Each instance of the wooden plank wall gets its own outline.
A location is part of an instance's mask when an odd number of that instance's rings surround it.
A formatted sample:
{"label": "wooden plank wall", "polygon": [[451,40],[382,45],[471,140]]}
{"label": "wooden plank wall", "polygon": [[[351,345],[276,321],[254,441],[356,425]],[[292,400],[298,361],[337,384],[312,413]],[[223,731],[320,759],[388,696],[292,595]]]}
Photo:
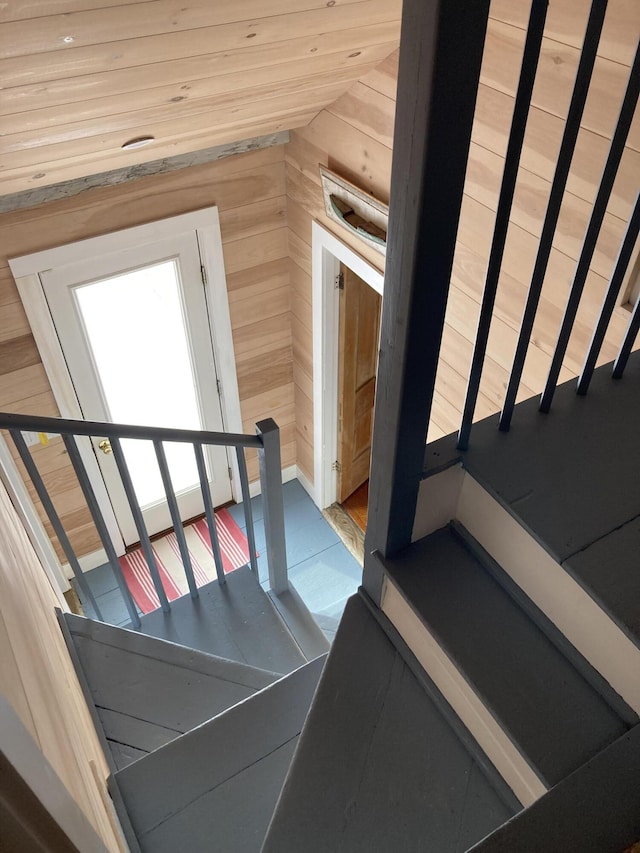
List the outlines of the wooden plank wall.
{"label": "wooden plank wall", "polygon": [[[307,477],[313,479],[312,336],[311,313],[311,222],[314,218],[378,267],[381,259],[324,216],[317,163],[326,165],[386,202],[389,196],[398,54],[394,53],[293,136],[286,149],[296,422],[298,463]],[[458,429],[474,338],[528,16],[528,0],[493,0],[475,120],[456,255],[429,437],[433,439]],[[500,288],[476,417],[485,417],[501,407],[571,92],[589,5],[588,0],[551,0],[507,245]],[[611,0],[583,121],[520,392],[520,400],[542,390],[570,284],[640,31],[640,14],[635,0]],[[560,380],[577,375],[639,183],[640,167],[640,119],[637,114],[592,263],[583,300]],[[629,315],[621,307],[614,316],[599,363],[612,359]]]}
{"label": "wooden plank wall", "polygon": [[[93,190],[66,200],[0,216],[0,410],[43,415],[59,414],[6,259],[24,254],[213,205],[219,206],[224,254],[244,430],[253,433],[256,420],[270,416],[281,426],[283,466],[295,463],[295,435],[284,160],[282,145],[159,176],[149,177],[118,186]],[[33,451],[73,545],[80,556],[101,547],[60,439],[45,447],[37,446]],[[257,478],[257,461],[250,460],[250,478]]]}
{"label": "wooden plank wall", "polygon": [[0,689],[60,779],[110,851],[122,850],[112,821],[105,781],[109,771],[55,616],[54,608],[60,604],[10,502],[4,487],[0,484],[0,635]]}

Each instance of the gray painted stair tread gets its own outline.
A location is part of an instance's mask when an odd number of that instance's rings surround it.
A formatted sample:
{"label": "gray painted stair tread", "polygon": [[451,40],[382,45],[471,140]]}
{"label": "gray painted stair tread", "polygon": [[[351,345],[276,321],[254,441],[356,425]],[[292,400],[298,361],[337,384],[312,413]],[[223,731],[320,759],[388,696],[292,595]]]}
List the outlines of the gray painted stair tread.
{"label": "gray painted stair tread", "polygon": [[373,851],[460,853],[508,819],[518,808],[512,797],[497,792],[357,595],[349,599],[263,848],[263,853],[369,853]]}
{"label": "gray painted stair tread", "polygon": [[640,505],[640,444],[631,425],[640,423],[640,351],[631,354],[624,376],[621,380],[611,380],[611,364],[596,369],[587,395],[583,397],[575,394],[576,381],[571,380],[558,386],[550,414],[538,412],[539,396],[532,397],[516,407],[510,432],[504,433],[497,429],[497,415],[474,424],[469,451],[462,454],[454,448],[458,436],[452,435],[428,445],[425,458],[426,468],[435,470],[450,459],[463,457],[465,468],[515,516],[544,546],[561,563],[638,516]]}
{"label": "gray painted stair tread", "polygon": [[88,680],[96,707],[113,710],[181,732],[186,731],[256,692],[259,688],[235,680],[235,671],[227,678],[224,673],[213,676],[187,669],[80,637],[75,637],[76,648]]}
{"label": "gray painted stair tread", "polygon": [[296,736],[240,772],[222,782],[212,791],[208,791],[159,826],[147,833],[141,840],[142,850],[157,853],[175,853],[180,850],[203,851],[210,853],[258,853],[260,849],[298,740]]}
{"label": "gray painted stair tread", "polygon": [[306,659],[284,624],[268,596],[248,567],[242,567],[226,576],[227,582],[221,587],[216,580],[200,588],[199,599],[193,600],[187,595],[173,602],[169,615],[158,610],[141,617],[142,632],[178,644],[270,671],[288,673],[302,665]]}
{"label": "gray painted stair tread", "polygon": [[96,708],[104,733],[108,740],[124,745],[134,747],[147,753],[159,748],[182,734],[180,730],[169,728],[140,719],[124,713],[102,708]]}
{"label": "gray painted stair tread", "polygon": [[598,540],[584,550],[570,557],[563,565],[599,603],[636,644],[640,645],[640,515],[631,521]]}
{"label": "gray painted stair tread", "polygon": [[229,661],[119,628],[79,617],[67,615],[66,619],[79,661],[102,727],[118,767],[122,767],[126,753],[117,746],[149,752],[252,695],[278,679],[279,675],[233,661]]}
{"label": "gray painted stair tread", "polygon": [[195,821],[199,824],[189,829],[189,850],[251,851],[259,849],[288,767],[292,750],[306,717],[325,659],[321,657],[294,672],[243,702],[119,772],[113,777],[143,851],[176,850],[170,845]]}
{"label": "gray painted stair tread", "polygon": [[625,732],[628,726],[589,683],[448,527],[418,542],[395,557],[388,567],[391,576],[448,654],[543,779],[549,786],[555,784]]}
{"label": "gray painted stair tread", "polygon": [[144,758],[147,754],[147,752],[137,749],[128,745],[122,744],[115,742],[109,742],[109,747],[117,769],[120,770],[141,758]]}
{"label": "gray painted stair tread", "polygon": [[267,670],[174,643],[174,642],[67,613],[65,617],[72,636],[86,638],[102,645],[115,647],[124,651],[155,659],[177,667],[214,677],[232,678],[238,682],[261,689],[280,677],[282,673]]}
{"label": "gray painted stair tread", "polygon": [[504,826],[473,848],[473,853],[565,853],[572,851],[583,853],[619,853],[640,839],[640,728],[636,726]]}

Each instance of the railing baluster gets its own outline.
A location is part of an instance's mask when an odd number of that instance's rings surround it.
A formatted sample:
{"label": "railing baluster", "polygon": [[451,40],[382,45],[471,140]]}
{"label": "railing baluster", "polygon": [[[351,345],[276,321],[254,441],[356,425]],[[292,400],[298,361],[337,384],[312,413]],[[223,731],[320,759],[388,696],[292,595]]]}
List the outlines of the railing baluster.
{"label": "railing baluster", "polygon": [[119,439],[113,436],[110,441],[115,461],[118,468],[124,489],[136,526],[145,558],[162,610],[166,613],[170,612],[170,604],[163,586],[141,509],[137,499],[129,471]]}
{"label": "railing baluster", "polygon": [[217,577],[220,584],[225,584],[226,582],[215,520],[214,510],[212,505],[207,474],[202,445],[195,442],[193,445],[199,476],[208,527]]}
{"label": "railing baluster", "polygon": [[587,392],[612,313],[615,307],[623,280],[625,276],[640,229],[640,193],[638,193],[633,211],[626,230],[603,303],[597,324],[594,330],[587,354],[577,385],[577,393],[584,396]]}
{"label": "railing baluster", "polygon": [[289,588],[287,567],[282,480],[279,428],[273,419],[266,419],[256,423],[256,431],[262,442],[262,447],[258,452],[264,515],[264,522],[270,587],[278,595]]}
{"label": "railing baluster", "polygon": [[9,432],[40,500],[69,563],[82,593],[93,609],[97,619],[103,622],[103,617],[78,561],[69,539],[53,504],[35,463],[21,433],[18,429],[12,428]]}
{"label": "railing baluster", "polygon": [[62,437],[94,523],[124,600],[133,626],[138,629],[141,623],[136,607],[123,575],[118,558],[97,500],[85,468],[74,436],[70,435],[63,435]]}
{"label": "railing baluster", "polygon": [[510,132],[490,254],[488,264],[481,308],[458,441],[458,448],[465,451],[468,447],[470,434],[477,401],[506,240],[526,126],[541,47],[548,5],[548,0],[533,0],[531,9]]}
{"label": "railing baluster", "polygon": [[540,401],[540,411],[545,413],[549,411],[585,284],[608,203],[613,187],[637,104],[640,87],[640,44],[639,42],[622,103],[616,128],[613,135],[598,191],[594,202],[564,315],[545,387]]}
{"label": "railing baluster", "polygon": [[253,515],[244,448],[238,446],[236,450],[240,479],[245,521],[245,527],[247,536],[251,568],[255,573],[258,578],[259,574],[257,560],[257,553],[255,543],[255,537]]}
{"label": "railing baluster", "polygon": [[523,315],[511,372],[499,423],[499,429],[505,432],[509,429],[544,281],[561,206],[588,92],[608,0],[593,0],[587,25],[581,54],[549,198],[527,301]]}
{"label": "railing baluster", "polygon": [[167,500],[175,533],[179,548],[191,596],[193,599],[198,598],[199,594],[195,579],[177,502],[171,479],[164,448],[160,439],[153,442]]}
{"label": "railing baluster", "polygon": [[640,293],[636,300],[625,334],[623,341],[613,367],[612,377],[619,380],[622,376],[627,363],[634,343],[640,329]]}

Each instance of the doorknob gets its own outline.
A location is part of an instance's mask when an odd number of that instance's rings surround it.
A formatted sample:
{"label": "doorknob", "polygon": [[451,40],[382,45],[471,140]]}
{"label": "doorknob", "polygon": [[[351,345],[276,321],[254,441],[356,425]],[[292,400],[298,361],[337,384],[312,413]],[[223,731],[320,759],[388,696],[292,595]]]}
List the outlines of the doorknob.
{"label": "doorknob", "polygon": [[112,453],[112,447],[109,439],[108,438],[99,442],[98,446],[102,451],[103,453],[108,454]]}

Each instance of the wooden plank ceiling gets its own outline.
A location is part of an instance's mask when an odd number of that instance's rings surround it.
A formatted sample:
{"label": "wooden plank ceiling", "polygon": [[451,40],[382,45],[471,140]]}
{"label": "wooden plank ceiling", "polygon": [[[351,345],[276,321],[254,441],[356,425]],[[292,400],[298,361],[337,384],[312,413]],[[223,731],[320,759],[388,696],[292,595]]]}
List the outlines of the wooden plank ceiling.
{"label": "wooden plank ceiling", "polygon": [[[270,133],[303,126],[398,46],[402,0],[175,0],[10,0],[0,4],[0,196]],[[154,142],[135,150],[122,150],[123,143],[144,136],[155,136]]]}

